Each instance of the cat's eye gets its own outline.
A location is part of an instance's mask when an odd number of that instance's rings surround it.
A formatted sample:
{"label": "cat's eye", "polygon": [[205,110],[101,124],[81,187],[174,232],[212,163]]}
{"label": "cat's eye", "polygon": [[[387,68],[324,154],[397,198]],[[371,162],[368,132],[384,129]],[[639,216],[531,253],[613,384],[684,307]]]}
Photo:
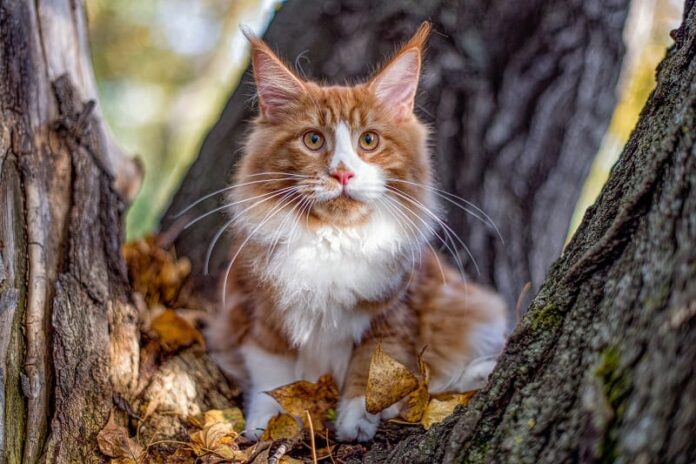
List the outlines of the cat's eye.
{"label": "cat's eye", "polygon": [[361,148],[366,151],[371,151],[377,148],[379,142],[379,138],[378,134],[372,131],[366,131],[360,136],[359,143]]}
{"label": "cat's eye", "polygon": [[323,135],[319,132],[315,130],[310,130],[305,132],[303,136],[303,142],[307,148],[313,151],[316,151],[322,148],[324,144],[324,139]]}

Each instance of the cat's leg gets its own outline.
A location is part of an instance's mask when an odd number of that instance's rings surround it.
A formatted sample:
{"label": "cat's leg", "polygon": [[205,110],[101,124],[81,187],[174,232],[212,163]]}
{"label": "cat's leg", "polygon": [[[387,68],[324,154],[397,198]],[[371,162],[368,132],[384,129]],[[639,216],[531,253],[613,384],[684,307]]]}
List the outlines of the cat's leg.
{"label": "cat's leg", "polygon": [[[354,350],[349,366],[337,411],[336,430],[337,436],[340,441],[369,441],[374,437],[381,419],[394,418],[399,412],[398,403],[377,414],[367,413],[365,399],[365,391],[371,357],[380,341],[385,352],[416,372],[415,353],[413,349],[413,339],[410,335],[411,327],[401,327],[398,334],[391,330],[387,333],[381,333],[377,331]],[[399,321],[394,321],[395,325],[399,326]]]}
{"label": "cat's leg", "polygon": [[498,295],[482,287],[472,283],[459,283],[444,284],[438,288],[429,287],[431,292],[424,300],[421,310],[421,344],[428,347],[424,353],[424,359],[431,369],[430,392],[435,393],[450,391],[462,392],[482,388],[496,364],[497,357],[502,350],[506,339],[507,322],[506,317],[507,311],[504,303]]}
{"label": "cat's leg", "polygon": [[251,440],[256,440],[260,437],[267,425],[269,419],[281,411],[279,404],[270,396],[264,392],[286,385],[295,381],[295,358],[291,355],[274,354],[251,342],[243,344],[240,351],[244,359],[249,377],[249,385],[245,393],[246,427],[245,436]]}

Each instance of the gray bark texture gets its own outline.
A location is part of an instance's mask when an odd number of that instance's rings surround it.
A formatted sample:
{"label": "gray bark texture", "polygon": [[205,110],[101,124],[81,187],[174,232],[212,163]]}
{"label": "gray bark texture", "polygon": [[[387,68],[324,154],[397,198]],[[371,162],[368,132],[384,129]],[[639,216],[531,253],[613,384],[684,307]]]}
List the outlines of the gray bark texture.
{"label": "gray bark texture", "polygon": [[129,195],[121,187],[138,182],[130,175],[133,164],[109,141],[95,100],[96,92],[89,62],[84,13],[79,2],[64,0],[3,0],[0,4],[0,463],[73,462],[102,462],[94,442],[96,435],[106,422],[112,409],[112,396],[132,390],[138,373],[138,343],[137,320],[121,255],[123,199]]}
{"label": "gray bark texture", "polygon": [[[533,282],[535,290],[562,249],[570,219],[586,175],[610,119],[624,48],[621,36],[629,0],[475,0],[459,2],[436,0],[404,0],[367,3],[359,0],[289,1],[278,11],[264,38],[274,49],[296,65],[305,77],[339,83],[365,79],[396,46],[406,40],[424,19],[432,20],[435,30],[429,42],[416,112],[433,127],[432,148],[441,187],[474,203],[490,215],[505,240],[503,244],[494,229],[457,209],[450,209],[446,219],[472,251],[481,273],[479,277],[463,249],[459,252],[473,278],[498,288],[512,308],[526,282]],[[191,167],[162,222],[164,229],[174,225],[173,215],[203,195],[228,185],[241,151],[248,125],[256,111],[251,98],[255,91],[249,69],[202,146],[199,157]],[[202,262],[209,242],[226,217],[215,215],[181,233],[176,243],[178,252],[192,259],[195,274],[202,274]],[[226,260],[228,242],[222,242],[214,258],[211,277],[201,282],[213,285]],[[219,204],[211,200],[195,212],[203,212]]]}
{"label": "gray bark texture", "polygon": [[64,464],[105,462],[109,459],[98,451],[97,436],[110,418],[124,426],[147,411],[150,421],[139,429],[140,437],[151,442],[156,433],[180,439],[186,417],[211,409],[229,407],[235,394],[205,353],[190,348],[175,355],[141,359],[140,326],[144,317],[135,306],[122,253],[124,207],[138,189],[141,179],[139,165],[127,157],[109,137],[98,105],[87,40],[86,19],[81,2],[73,0],[4,0],[0,2],[0,464],[34,464],[38,462]]}
{"label": "gray bark texture", "polygon": [[529,463],[594,462],[640,463],[696,463],[696,206],[696,7],[692,0],[686,6],[684,24],[672,34],[675,43],[658,69],[656,87],[643,110],[639,122],[595,205],[587,211],[581,226],[551,270],[521,324],[516,328],[486,388],[476,395],[471,404],[425,434],[411,436],[393,448],[374,448],[365,462],[408,463],[458,462]]}

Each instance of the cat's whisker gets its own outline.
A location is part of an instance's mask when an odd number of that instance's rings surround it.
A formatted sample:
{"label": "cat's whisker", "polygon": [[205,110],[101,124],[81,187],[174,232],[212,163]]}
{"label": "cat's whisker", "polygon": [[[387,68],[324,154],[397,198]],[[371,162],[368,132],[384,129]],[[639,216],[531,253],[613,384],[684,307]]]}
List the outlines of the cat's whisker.
{"label": "cat's whisker", "polygon": [[287,203],[287,201],[281,201],[278,205],[274,206],[262,221],[248,234],[231,259],[228,265],[224,276],[222,292],[222,297],[223,305],[225,305],[227,290],[227,283],[232,267],[242,250],[249,242],[254,235],[271,219],[280,212]]}
{"label": "cat's whisker", "polygon": [[[480,275],[480,270],[476,261],[468,247],[461,239],[451,228],[448,224],[447,224],[428,208],[419,201],[409,195],[388,186],[388,188],[391,192],[401,197],[420,209],[433,218],[443,229],[448,238],[456,249],[456,246],[452,237],[454,237],[465,250],[472,262],[478,275]],[[463,266],[461,269],[463,276]],[[461,264],[461,260],[459,260],[459,264]]]}
{"label": "cat's whisker", "polygon": [[[465,278],[464,268],[461,259],[456,251],[456,247],[447,230],[443,229],[446,239],[441,236],[433,226],[426,221],[418,214],[403,204],[402,206],[406,209],[422,222],[425,227],[441,242],[448,252],[453,258],[462,277]],[[410,202],[426,212],[430,212],[425,207],[419,207],[416,203]],[[398,192],[392,192],[400,196],[401,196]],[[402,196],[404,199],[408,200],[407,198]],[[453,245],[449,245],[451,241]]]}
{"label": "cat's whisker", "polygon": [[307,178],[311,178],[312,176],[305,175],[301,174],[291,173],[279,171],[268,171],[264,172],[244,175],[246,176],[244,177],[255,177],[265,175],[280,175],[297,178],[301,178],[305,179]]}
{"label": "cat's whisker", "polygon": [[281,195],[286,193],[286,189],[281,189],[280,191],[272,192],[273,194],[254,203],[236,214],[229,220],[219,228],[207,249],[204,264],[204,275],[209,275],[209,265],[215,245],[230,225],[237,221],[243,214],[257,206]]}
{"label": "cat's whisker", "polygon": [[309,229],[309,220],[310,214],[316,202],[316,200],[312,198],[311,197],[309,207],[307,208],[305,220],[307,229]]}
{"label": "cat's whisker", "polygon": [[[390,182],[396,182],[403,183],[428,190],[457,207],[471,215],[482,222],[491,226],[503,244],[504,244],[504,240],[497,226],[490,216],[477,206],[471,202],[459,196],[441,189],[432,186],[406,180],[391,178],[385,179]],[[457,201],[463,202],[466,206],[460,205]],[[475,212],[466,207],[467,206],[475,210]]]}
{"label": "cat's whisker", "polygon": [[[413,234],[409,233],[410,231],[405,230],[404,223],[389,210],[389,205],[387,205],[383,199],[379,198],[377,200],[378,205],[388,210],[392,219],[396,222],[400,229],[411,239],[417,238]],[[409,278],[406,284],[405,288],[408,289],[409,288],[413,278],[415,270],[416,257],[415,254],[414,247],[410,246],[408,248],[410,252],[411,258],[411,267],[409,273]],[[422,255],[420,252],[418,255],[419,267],[421,266],[422,262]],[[381,216],[383,212],[380,207],[378,211]]]}
{"label": "cat's whisker", "polygon": [[276,191],[268,192],[255,196],[224,204],[198,216],[190,221],[184,226],[183,231],[200,221],[219,211],[244,203],[260,198],[271,195],[279,191],[283,191],[288,189],[294,188],[298,186],[290,186]]}
{"label": "cat's whisker", "polygon": [[290,244],[294,239],[295,233],[298,229],[301,221],[305,213],[310,207],[311,201],[309,197],[305,197],[302,201],[293,227],[286,243],[286,251],[290,252],[289,251]]}
{"label": "cat's whisker", "polygon": [[[286,221],[291,221],[294,223],[293,219],[295,218],[295,211],[303,205],[306,201],[306,197],[301,197],[299,198],[293,198],[292,200],[298,200],[296,204],[292,208],[281,222],[278,227],[278,231],[274,234],[271,247],[267,253],[267,261],[271,259],[282,234],[285,228]],[[289,235],[286,239],[287,243],[289,243],[291,239],[292,235]]]}
{"label": "cat's whisker", "polygon": [[[394,206],[395,210],[401,214],[404,219],[405,219],[417,230],[427,246],[429,247],[436,259],[439,269],[441,275],[444,283],[446,284],[447,280],[444,271],[444,269],[439,258],[438,254],[432,246],[430,242],[421,229],[417,227],[415,223],[401,210],[404,206],[394,199],[387,196],[383,197],[388,200]],[[411,214],[415,214],[411,210]]]}
{"label": "cat's whisker", "polygon": [[177,213],[172,216],[174,218],[178,218],[186,213],[199,204],[212,197],[221,193],[252,184],[267,183],[279,181],[292,180],[296,179],[292,177],[286,176],[286,177],[270,179],[265,179],[239,183],[216,190],[201,197],[194,201]]}

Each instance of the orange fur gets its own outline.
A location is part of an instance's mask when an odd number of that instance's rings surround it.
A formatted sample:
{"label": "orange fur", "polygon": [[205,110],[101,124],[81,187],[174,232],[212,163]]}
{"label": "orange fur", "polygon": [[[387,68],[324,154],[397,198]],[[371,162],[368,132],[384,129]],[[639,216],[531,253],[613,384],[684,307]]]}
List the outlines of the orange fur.
{"label": "orange fur", "polygon": [[[340,359],[330,363],[341,385],[343,410],[339,406],[337,428],[342,439],[370,439],[375,421],[352,400],[363,396],[370,358],[378,340],[387,352],[415,370],[416,355],[427,345],[424,357],[432,371],[432,391],[470,388],[485,379],[491,365],[482,370],[484,378],[465,377],[476,360],[494,358],[502,344],[506,310],[498,295],[463,279],[427,243],[434,233],[437,206],[428,188],[432,184],[431,163],[426,144],[428,131],[412,112],[423,47],[430,28],[427,22],[371,81],[351,87],[320,85],[298,79],[261,40],[251,37],[252,56],[259,93],[260,112],[249,137],[230,198],[234,203],[232,262],[225,283],[224,305],[208,331],[211,348],[220,364],[250,394],[249,412],[258,427],[272,408],[258,395],[258,390],[292,377],[315,377],[325,372],[310,372],[322,363],[330,347],[322,339],[345,343],[346,365],[342,369]],[[330,174],[332,169],[357,169],[356,177],[344,189]],[[367,130],[379,136],[378,147],[372,151],[361,148],[359,140]],[[323,136],[323,146],[314,152],[303,141],[308,130]],[[266,365],[250,365],[253,358]],[[384,232],[384,243],[374,237]],[[336,276],[331,273],[345,265]]]}

